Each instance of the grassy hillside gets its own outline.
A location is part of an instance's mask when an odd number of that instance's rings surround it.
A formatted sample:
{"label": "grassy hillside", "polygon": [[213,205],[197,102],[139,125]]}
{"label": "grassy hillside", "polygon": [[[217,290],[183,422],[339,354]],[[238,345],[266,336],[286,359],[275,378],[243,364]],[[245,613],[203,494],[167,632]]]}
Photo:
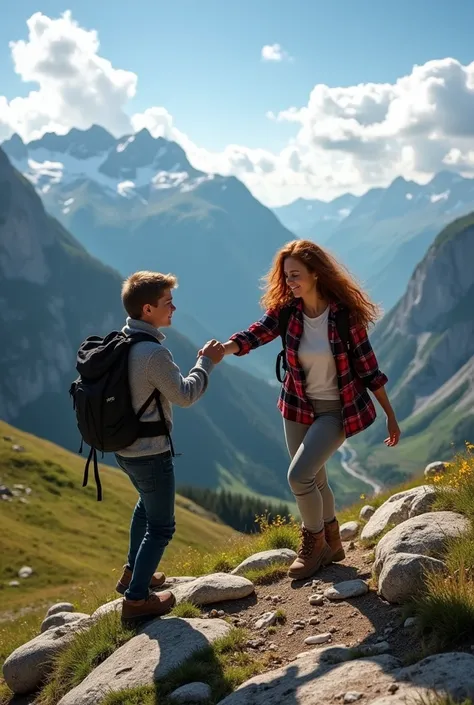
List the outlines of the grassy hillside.
{"label": "grassy hillside", "polygon": [[[12,488],[16,483],[31,488],[31,494],[20,493],[25,502],[16,497],[11,501],[0,501],[0,601],[3,609],[14,610],[38,601],[73,598],[78,584],[98,593],[114,588],[117,573],[125,561],[128,542],[128,528],[136,494],[128,479],[121,471],[101,466],[105,501],[97,503],[94,483],[84,490],[81,485],[84,459],[50,443],[0,422],[0,483]],[[165,555],[164,568],[183,550],[208,551],[235,535],[234,531],[195,505],[190,500],[178,497],[176,514],[177,532]],[[25,580],[18,578],[18,570],[24,565],[32,566],[34,574]],[[20,587],[8,587],[10,580],[20,580]],[[15,443],[26,449],[19,453],[11,448]]]}

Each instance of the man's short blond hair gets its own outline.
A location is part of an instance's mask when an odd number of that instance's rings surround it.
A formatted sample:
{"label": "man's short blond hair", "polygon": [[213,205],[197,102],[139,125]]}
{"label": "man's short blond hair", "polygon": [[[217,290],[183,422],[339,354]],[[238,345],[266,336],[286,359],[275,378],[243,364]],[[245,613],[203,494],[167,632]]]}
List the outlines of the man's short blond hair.
{"label": "man's short blond hair", "polygon": [[178,284],[176,276],[172,274],[163,274],[158,272],[140,271],[129,276],[124,282],[122,288],[122,303],[127,313],[131,318],[140,319],[143,311],[143,307],[147,304],[156,305],[158,301],[166,290],[176,288]]}

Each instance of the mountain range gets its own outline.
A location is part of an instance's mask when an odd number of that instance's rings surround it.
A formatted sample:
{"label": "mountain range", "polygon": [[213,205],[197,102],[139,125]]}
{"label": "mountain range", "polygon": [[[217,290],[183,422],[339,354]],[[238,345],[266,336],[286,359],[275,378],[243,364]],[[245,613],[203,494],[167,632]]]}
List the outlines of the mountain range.
{"label": "mountain range", "polygon": [[[259,316],[260,280],[270,266],[274,254],[281,245],[295,237],[280,222],[274,214],[253,197],[246,187],[236,178],[204,173],[193,168],[180,146],[161,137],[154,139],[146,129],[116,140],[102,127],[94,126],[84,131],[73,129],[66,135],[48,134],[25,145],[17,134],[2,145],[13,164],[34,186],[49,213],[71,232],[91,254],[126,275],[135,270],[150,269],[176,273],[181,284],[176,297],[178,308],[176,319],[180,330],[200,345],[206,340],[195,339],[198,330],[218,338],[226,338],[236,330],[246,327]],[[265,374],[268,379],[276,351],[258,350],[247,363],[236,359],[232,363],[261,371],[260,360],[266,359]]]}
{"label": "mountain range", "polygon": [[451,221],[474,210],[474,179],[465,178],[453,172],[443,171],[434,176],[429,183],[423,185],[398,177],[386,188],[374,188],[358,198],[348,193],[330,202],[298,200],[291,204],[274,210],[281,222],[292,229],[300,237],[307,237],[329,248],[366,286],[375,300],[383,306],[385,312],[390,310],[404,293],[410,277],[441,229]]}

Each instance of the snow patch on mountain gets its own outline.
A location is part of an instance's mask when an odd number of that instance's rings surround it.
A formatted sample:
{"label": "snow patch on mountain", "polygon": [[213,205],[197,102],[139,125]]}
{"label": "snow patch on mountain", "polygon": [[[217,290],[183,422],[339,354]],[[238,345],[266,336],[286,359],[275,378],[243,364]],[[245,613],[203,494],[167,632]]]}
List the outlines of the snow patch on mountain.
{"label": "snow patch on mountain", "polygon": [[431,203],[436,203],[440,201],[447,201],[450,195],[450,191],[449,189],[441,193],[431,195],[430,198]]}

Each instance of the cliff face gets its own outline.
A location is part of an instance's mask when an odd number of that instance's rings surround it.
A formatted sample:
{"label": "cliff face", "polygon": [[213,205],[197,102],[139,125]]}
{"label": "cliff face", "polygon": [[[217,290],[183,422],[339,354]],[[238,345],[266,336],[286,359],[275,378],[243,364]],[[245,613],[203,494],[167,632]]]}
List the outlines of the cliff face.
{"label": "cliff face", "polygon": [[[63,408],[63,399],[67,399],[68,383],[74,373],[75,352],[80,341],[93,330],[104,332],[120,316],[120,302],[116,300],[118,280],[117,275],[89,256],[56,221],[48,216],[32,187],[10,164],[4,153],[0,150],[0,317],[2,329],[2,348],[0,360],[0,417],[14,423],[18,421],[24,412],[46,397],[57,399],[59,409]],[[44,411],[38,415],[39,431],[44,430]],[[60,412],[58,418],[50,417],[49,422],[61,425]]]}
{"label": "cliff face", "polygon": [[459,373],[466,365],[470,368],[474,352],[474,217],[470,215],[453,223],[441,233],[413,274],[405,294],[397,305],[386,317],[374,333],[373,340],[390,375],[390,385],[394,392],[394,400],[401,402],[401,416],[406,416],[425,407],[433,394],[439,400],[438,390],[447,384],[445,391],[454,392],[462,378],[465,383],[469,379]]}

